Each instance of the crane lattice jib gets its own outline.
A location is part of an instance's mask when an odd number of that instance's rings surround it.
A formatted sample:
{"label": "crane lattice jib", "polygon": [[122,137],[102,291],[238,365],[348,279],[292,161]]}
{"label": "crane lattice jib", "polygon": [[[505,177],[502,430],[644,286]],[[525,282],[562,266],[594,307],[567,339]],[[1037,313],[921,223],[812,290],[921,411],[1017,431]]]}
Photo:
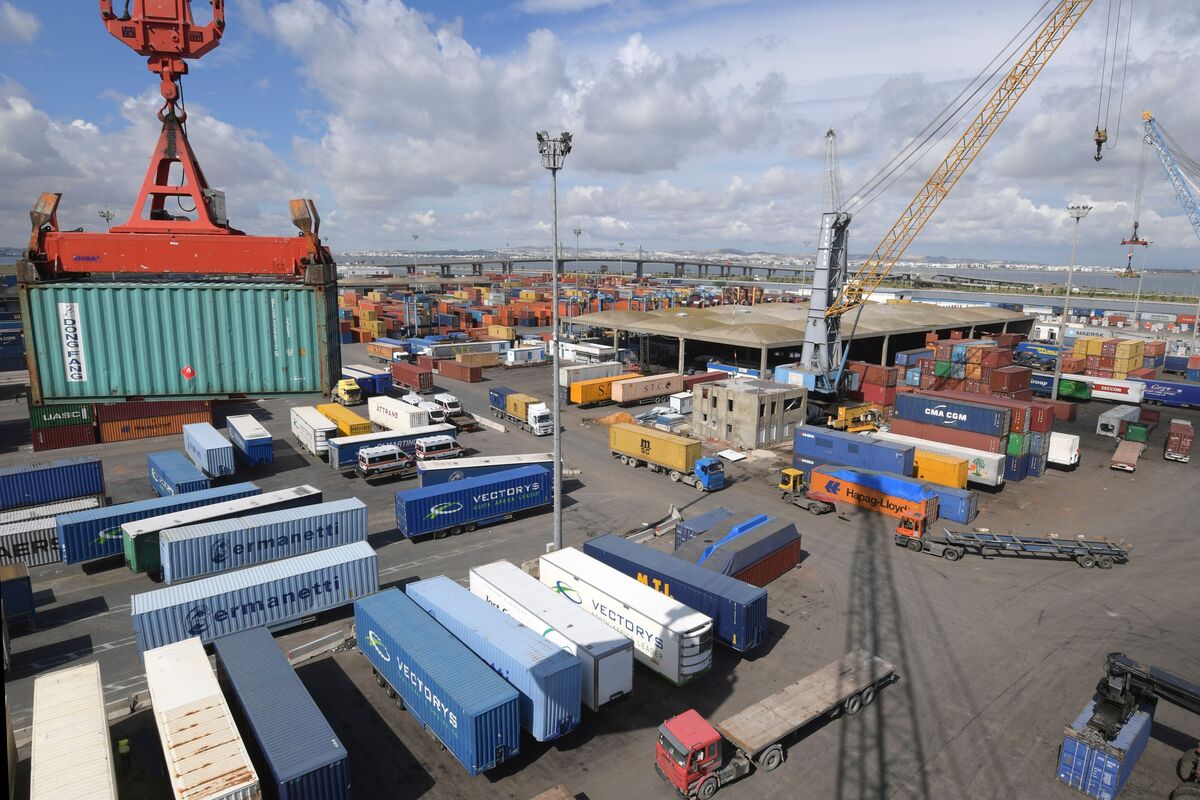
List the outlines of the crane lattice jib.
{"label": "crane lattice jib", "polygon": [[1152,114],[1148,111],[1143,113],[1143,122],[1145,131],[1161,162],[1178,200],[1189,220],[1198,238],[1200,238],[1200,207],[1189,184],[1178,167],[1162,132]]}
{"label": "crane lattice jib", "polygon": [[880,285],[956,183],[980,152],[1090,5],[1093,0],[1061,0],[1025,51],[993,93],[984,106],[863,265],[850,279],[842,293],[826,312],[827,316],[841,315],[859,305]]}

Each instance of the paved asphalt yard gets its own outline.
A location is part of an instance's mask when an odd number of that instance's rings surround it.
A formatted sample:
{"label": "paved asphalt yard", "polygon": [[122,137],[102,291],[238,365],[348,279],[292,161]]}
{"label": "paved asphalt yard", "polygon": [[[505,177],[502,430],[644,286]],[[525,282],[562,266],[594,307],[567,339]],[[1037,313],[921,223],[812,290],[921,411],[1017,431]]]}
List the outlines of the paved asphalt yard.
{"label": "paved asphalt yard", "polygon": [[[750,658],[718,648],[711,673],[680,689],[638,667],[633,697],[598,714],[586,713],[580,731],[547,746],[524,740],[520,756],[491,773],[472,778],[376,686],[363,656],[351,650],[301,665],[300,675],[349,751],[354,795],[360,798],[528,798],[558,782],[592,800],[672,797],[652,767],[655,730],[660,721],[691,706],[710,718],[724,718],[856,647],[896,663],[902,679],[858,716],[813,725],[791,744],[782,769],[752,776],[721,791],[721,798],[855,799],[860,798],[1079,798],[1053,779],[1062,731],[1091,698],[1107,653],[1114,650],[1200,680],[1200,642],[1195,621],[1200,599],[1200,465],[1163,461],[1159,429],[1135,475],[1108,470],[1113,440],[1094,435],[1095,419],[1109,405],[1092,402],[1067,429],[1083,436],[1082,464],[1073,472],[1052,472],[982,497],[978,526],[1027,534],[1106,535],[1133,543],[1133,560],[1107,571],[1081,569],[1072,562],[971,557],[953,563],[895,547],[888,519],[872,515],[815,517],[781,504],[773,478],[784,459],[747,461],[727,467],[731,486],[708,496],[649,472],[625,468],[607,455],[606,428],[589,422],[614,409],[565,409],[564,457],[583,474],[566,484],[564,535],[568,546],[607,531],[628,532],[663,518],[674,503],[687,517],[723,504],[744,516],[762,512],[792,517],[802,532],[805,555],[801,567],[769,586],[771,638]],[[33,675],[73,662],[98,659],[110,700],[145,687],[129,621],[130,595],[156,587],[112,560],[80,566],[51,565],[32,569],[39,618],[36,631],[15,637],[6,688],[17,728],[29,725]],[[275,465],[236,476],[270,489],[312,483],[330,499],[358,496],[368,504],[382,587],[443,574],[465,583],[469,567],[499,559],[521,562],[537,557],[550,539],[551,515],[544,513],[442,540],[406,541],[395,532],[393,495],[404,483],[368,487],[299,451],[289,435],[288,407],[316,402],[309,397],[222,407],[222,414],[253,411],[276,436]],[[0,465],[86,453],[102,456],[112,502],[149,497],[145,453],[182,446],[179,438],[154,439],[34,455],[29,451],[24,400],[0,403]],[[1175,758],[1200,737],[1200,720],[1161,702],[1150,743],[1122,798],[1162,800],[1173,787]],[[144,711],[118,722],[113,731],[133,738],[136,768],[123,779],[123,798],[170,797],[160,774],[152,720]],[[548,399],[551,370],[489,370],[483,384],[441,383],[471,410],[486,415],[487,388],[504,384]],[[548,451],[550,438],[486,430],[463,435],[462,443],[478,455]],[[347,609],[278,636],[288,649],[344,627],[351,616]],[[344,347],[345,362],[366,361],[360,345]],[[1164,412],[1164,416],[1200,420],[1200,412]],[[28,761],[24,761],[17,796],[27,789]]]}

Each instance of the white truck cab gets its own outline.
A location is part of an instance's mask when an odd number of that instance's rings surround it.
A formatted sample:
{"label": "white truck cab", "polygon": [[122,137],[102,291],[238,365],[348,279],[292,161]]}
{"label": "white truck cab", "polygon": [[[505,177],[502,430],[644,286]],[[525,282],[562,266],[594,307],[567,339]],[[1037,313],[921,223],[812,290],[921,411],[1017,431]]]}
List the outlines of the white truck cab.
{"label": "white truck cab", "polygon": [[449,416],[457,416],[463,413],[462,407],[458,399],[455,395],[448,393],[438,393],[433,395],[432,402],[436,404]]}

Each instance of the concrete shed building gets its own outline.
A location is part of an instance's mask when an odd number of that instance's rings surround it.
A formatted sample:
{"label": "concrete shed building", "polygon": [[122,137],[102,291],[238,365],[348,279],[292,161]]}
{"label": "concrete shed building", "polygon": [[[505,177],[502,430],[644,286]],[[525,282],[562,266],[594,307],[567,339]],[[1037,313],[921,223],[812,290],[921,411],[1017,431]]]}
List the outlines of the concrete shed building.
{"label": "concrete shed building", "polygon": [[692,435],[697,438],[725,442],[742,449],[764,448],[791,441],[795,427],[804,424],[807,407],[807,393],[802,387],[748,378],[736,378],[729,380],[699,384],[693,388]]}

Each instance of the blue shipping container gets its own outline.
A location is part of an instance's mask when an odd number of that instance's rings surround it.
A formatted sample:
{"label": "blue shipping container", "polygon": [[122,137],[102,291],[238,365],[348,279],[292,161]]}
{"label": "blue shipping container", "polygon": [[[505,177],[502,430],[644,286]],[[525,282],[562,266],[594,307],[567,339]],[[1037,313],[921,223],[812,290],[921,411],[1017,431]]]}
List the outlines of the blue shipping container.
{"label": "blue shipping container", "polygon": [[355,630],[358,648],[376,671],[402,699],[405,707],[472,775],[491,769],[520,752],[520,698],[518,692],[400,590],[392,588],[355,602]]}
{"label": "blue shipping container", "polygon": [[1189,357],[1180,355],[1165,355],[1163,368],[1168,371],[1182,373],[1186,371]]}
{"label": "blue shipping container", "polygon": [[889,472],[909,476],[913,474],[915,447],[875,439],[866,435],[847,433],[831,429],[800,426],[794,432],[794,453],[824,463]]}
{"label": "blue shipping container", "polygon": [[503,410],[506,408],[506,399],[509,395],[516,394],[516,390],[506,387],[489,388],[489,403],[491,407]]}
{"label": "blue shipping container", "polygon": [[900,351],[895,354],[895,364],[899,366],[915,366],[920,359],[934,359],[934,350],[927,348],[919,348],[905,351]]}
{"label": "blue shipping container", "polygon": [[235,470],[233,448],[229,441],[209,423],[192,423],[182,427],[185,449],[189,458],[206,474],[214,478],[233,474]]}
{"label": "blue shipping container", "polygon": [[747,652],[760,644],[765,636],[768,623],[766,590],[725,575],[704,569],[695,564],[612,534],[584,541],[584,553],[695,610],[713,618],[714,639],[738,652]]}
{"label": "blue shipping container", "polygon": [[955,488],[932,483],[928,485],[938,498],[938,514],[939,518],[963,524],[971,522],[978,514],[979,495],[971,490]]}
{"label": "blue shipping container", "polygon": [[905,393],[896,396],[895,415],[901,419],[959,429],[992,436],[1002,436],[1010,432],[1011,410],[1004,408],[998,408],[970,402],[933,397],[910,393]]}
{"label": "blue shipping container", "polygon": [[396,493],[397,528],[407,538],[497,521],[518,512],[552,503],[552,484],[541,467],[532,466],[430,487],[414,489]]}
{"label": "blue shipping container", "polygon": [[5,575],[0,584],[0,598],[3,602],[4,626],[7,628],[11,621],[33,621],[35,616],[35,607],[31,580],[27,567],[10,565],[8,571],[13,574]]}
{"label": "blue shipping container", "polygon": [[376,553],[366,542],[352,544],[131,596],[132,623],[139,652],[195,636],[207,643],[220,636],[258,626],[283,627],[304,617],[344,605],[378,590],[378,567]]}
{"label": "blue shipping container", "polygon": [[684,543],[708,531],[729,518],[734,516],[734,512],[724,507],[719,507],[688,520],[683,520],[676,525],[675,532],[674,549],[678,550]]}
{"label": "blue shipping container", "polygon": [[226,418],[226,424],[230,440],[239,456],[248,466],[256,466],[273,462],[273,438],[267,430],[250,415],[239,415]]}
{"label": "blue shipping container", "polygon": [[159,451],[147,454],[148,475],[151,487],[159,497],[167,497],[207,489],[211,486],[210,480],[179,451]]}
{"label": "blue shipping container", "polygon": [[1004,467],[1004,478],[1008,481],[1019,481],[1023,480],[1028,476],[1029,462],[1030,456],[1028,454],[1020,456],[1005,456]]}
{"label": "blue shipping container", "polygon": [[63,562],[70,564],[118,554],[123,551],[122,524],[174,512],[261,494],[261,489],[252,483],[240,483],[216,488],[92,509],[60,515],[56,520],[57,536]]}
{"label": "blue shipping container", "polygon": [[0,468],[0,510],[5,510],[106,493],[101,460],[94,457],[79,457],[34,464]]}
{"label": "blue shipping container", "polygon": [[[159,535],[159,550],[163,581],[168,584],[361,541],[367,539],[367,506],[356,498],[314,504],[163,530]],[[322,495],[316,494],[302,499],[319,501]]]}
{"label": "blue shipping container", "polygon": [[582,685],[582,665],[576,656],[548,640],[447,577],[441,576],[406,585],[405,593],[515,688],[520,695],[521,726],[539,742],[554,740],[574,730],[580,723]]}
{"label": "blue shipping container", "polygon": [[377,394],[375,390],[376,383],[374,376],[365,374],[357,370],[344,367],[342,369],[342,379],[353,379],[359,388],[364,398]]}
{"label": "blue shipping container", "polygon": [[260,627],[217,638],[214,643],[219,675],[232,691],[231,695],[255,740],[269,770],[279,800],[348,800],[350,793],[347,752],[269,631]]}
{"label": "blue shipping container", "polygon": [[1112,800],[1119,795],[1147,746],[1152,727],[1153,707],[1146,704],[1137,709],[1112,741],[1106,741],[1086,727],[1093,713],[1096,703],[1094,699],[1072,724],[1066,727],[1059,755],[1057,780],[1098,800]]}
{"label": "blue shipping container", "polygon": [[937,497],[932,490],[932,484],[887,473],[842,467],[824,467],[820,470],[822,474],[836,477],[848,482],[871,488],[877,491],[914,502],[919,502]]}
{"label": "blue shipping container", "polygon": [[1048,457],[1044,454],[1031,453],[1027,456],[1028,460],[1027,465],[1027,477],[1040,477],[1044,475],[1048,466]]}
{"label": "blue shipping container", "polygon": [[[1160,379],[1145,379],[1129,378],[1128,380],[1144,384],[1144,402],[1151,402],[1173,407],[1200,407],[1200,383],[1186,383],[1182,381],[1168,381]],[[1200,380],[1200,375],[1187,378],[1192,381]]]}

